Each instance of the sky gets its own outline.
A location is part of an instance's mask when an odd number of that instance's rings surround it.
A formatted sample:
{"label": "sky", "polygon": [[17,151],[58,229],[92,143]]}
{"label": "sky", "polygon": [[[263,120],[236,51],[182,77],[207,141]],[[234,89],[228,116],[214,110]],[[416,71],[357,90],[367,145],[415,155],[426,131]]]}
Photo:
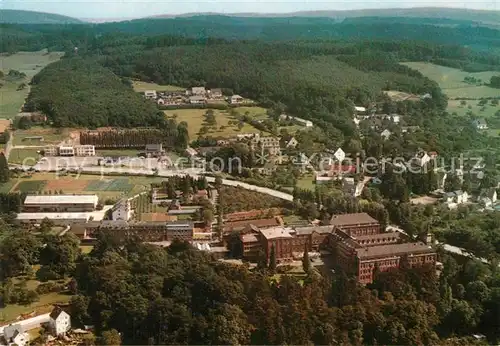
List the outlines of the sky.
{"label": "sky", "polygon": [[384,8],[437,7],[448,7],[493,10],[500,10],[500,0],[476,0],[466,1],[444,0],[387,0],[337,1],[333,0],[320,2],[304,0],[300,1],[294,0],[241,0],[237,1],[213,0],[103,0],[0,0],[0,9],[6,9],[29,10],[61,14],[77,18],[96,19],[112,19],[135,18],[166,14],[178,14],[198,12],[237,13],[249,12],[264,13],[283,13],[299,11],[334,10],[342,10]]}

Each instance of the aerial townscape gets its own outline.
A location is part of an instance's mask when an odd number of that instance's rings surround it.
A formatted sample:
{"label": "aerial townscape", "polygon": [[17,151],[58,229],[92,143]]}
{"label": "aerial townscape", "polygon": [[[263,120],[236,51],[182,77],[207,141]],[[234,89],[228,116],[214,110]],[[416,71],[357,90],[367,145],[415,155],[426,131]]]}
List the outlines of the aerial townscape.
{"label": "aerial townscape", "polygon": [[290,12],[292,7],[265,14],[263,2],[256,13],[233,13],[225,8],[175,16],[160,3],[147,2],[156,16],[131,1],[135,19],[127,18],[127,10],[86,1],[53,11],[33,2],[0,10],[0,345],[248,345],[500,345],[500,11],[483,8],[391,8],[340,10],[322,11]]}

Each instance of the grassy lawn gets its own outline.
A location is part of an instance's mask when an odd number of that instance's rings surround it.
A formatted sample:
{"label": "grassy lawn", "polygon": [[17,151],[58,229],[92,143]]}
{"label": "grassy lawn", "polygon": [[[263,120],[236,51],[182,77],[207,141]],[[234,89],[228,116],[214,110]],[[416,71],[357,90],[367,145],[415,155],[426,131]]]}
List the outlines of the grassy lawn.
{"label": "grassy lawn", "polygon": [[39,314],[49,312],[53,309],[55,303],[67,303],[71,299],[71,295],[60,293],[49,293],[44,295],[41,295],[39,301],[33,303],[29,305],[8,305],[2,309],[2,311],[0,314],[0,321],[5,322],[10,321],[16,319],[20,315],[29,313],[36,310]]}
{"label": "grassy lawn", "polygon": [[27,77],[13,80],[14,79],[5,78],[0,81],[3,85],[0,89],[0,118],[12,118],[17,115],[25,100],[29,92],[29,85],[21,90],[17,90],[18,86],[23,83],[28,84],[32,77],[48,64],[60,59],[63,53],[59,52],[54,52],[48,53],[45,51],[37,52],[19,52],[15,54],[9,55],[4,54],[0,56],[0,67],[6,76],[10,69],[25,73]]}
{"label": "grassy lawn", "polygon": [[87,254],[91,252],[94,246],[90,245],[80,245],[80,249],[83,254]]}
{"label": "grassy lawn", "polygon": [[312,190],[314,191],[315,190],[314,177],[311,175],[305,175],[298,179],[296,184],[299,188]]}
{"label": "grassy lawn", "polygon": [[43,150],[43,147],[36,148],[22,149],[15,148],[10,151],[8,163],[21,164],[28,166],[34,166],[38,160],[40,156],[36,151]]}
{"label": "grassy lawn", "polygon": [[[229,121],[236,121],[236,119],[230,116],[229,111],[214,110],[215,117],[217,122],[216,129],[212,128],[209,131],[206,135],[208,136],[224,138],[229,138],[235,136],[240,133],[259,133],[261,131],[246,123],[245,123],[243,128],[239,132],[237,125],[228,125]],[[188,125],[188,130],[191,141],[197,138],[200,130],[204,125],[205,120],[204,115],[207,110],[203,109],[182,109],[180,110],[172,110],[164,111],[167,117],[173,117],[177,115],[176,121],[179,122],[185,121]],[[251,109],[255,107],[238,107],[241,108],[247,108]]]}
{"label": "grassy lawn", "polygon": [[11,191],[14,186],[17,182],[15,179],[11,179],[10,181],[6,183],[0,184],[0,193],[7,193]]}
{"label": "grassy lawn", "polygon": [[141,152],[140,150],[130,149],[119,149],[115,150],[96,150],[96,156],[111,157],[137,157]]}
{"label": "grassy lawn", "polygon": [[261,119],[266,119],[268,118],[267,114],[267,110],[266,108],[258,107],[237,107],[233,109],[244,116],[247,112],[248,112],[250,116],[251,116],[256,119],[260,120]]}
{"label": "grassy lawn", "polygon": [[[493,117],[497,111],[500,111],[500,106],[494,106],[489,102],[483,106],[478,106],[478,100],[463,100],[466,102],[466,106],[461,105],[461,100],[448,100],[448,106],[447,110],[450,114],[455,113],[459,116],[466,116],[469,111],[470,111],[477,116],[485,118]],[[484,110],[480,110],[483,108],[484,106]]]}
{"label": "grassy lawn", "polygon": [[165,91],[183,91],[186,89],[181,87],[169,85],[160,85],[155,83],[151,83],[140,81],[133,81],[133,87],[136,92],[143,92],[148,90]]}
{"label": "grassy lawn", "polygon": [[489,136],[496,137],[500,136],[500,129],[490,129],[487,131]]}
{"label": "grassy lawn", "polygon": [[473,77],[477,79],[481,79],[483,83],[489,83],[491,76],[495,75],[495,71],[491,71],[476,73],[469,73],[456,69],[423,62],[409,62],[403,64],[419,71],[425,76],[436,81],[447,95],[450,99],[457,98],[470,98],[493,97],[500,97],[500,89],[491,88],[484,85],[477,86],[468,84],[463,81],[465,77]]}
{"label": "grassy lawn", "polygon": [[[38,126],[25,130],[18,130],[14,132],[14,136],[13,143],[16,146],[40,145],[41,146],[53,144],[58,144],[63,141],[69,139],[72,131],[75,131],[75,129],[66,128],[62,129],[52,128],[46,128]],[[34,136],[42,136],[44,140],[43,141],[28,139],[24,139],[27,137],[32,137]]]}

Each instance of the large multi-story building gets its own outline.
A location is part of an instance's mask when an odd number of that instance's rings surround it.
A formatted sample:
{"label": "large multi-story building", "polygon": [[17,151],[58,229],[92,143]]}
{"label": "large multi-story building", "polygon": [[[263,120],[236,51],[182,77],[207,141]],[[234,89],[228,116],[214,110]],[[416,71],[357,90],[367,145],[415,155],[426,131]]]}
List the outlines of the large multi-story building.
{"label": "large multi-story building", "polygon": [[95,156],[96,154],[94,145],[79,145],[75,146],[48,146],[44,148],[44,156],[77,156],[82,157]]}
{"label": "large multi-story building", "polygon": [[368,284],[374,281],[373,274],[375,267],[380,271],[386,271],[392,268],[398,268],[402,266],[412,267],[427,264],[435,264],[438,256],[432,247],[421,242],[408,242],[402,234],[398,232],[382,232],[360,235],[354,235],[353,229],[344,229],[336,227],[328,237],[326,246],[334,253],[335,262],[340,269],[357,277],[359,282],[363,284]]}
{"label": "large multi-story building", "polygon": [[312,226],[289,228],[281,226],[269,228],[260,228],[248,222],[248,226],[241,231],[240,238],[243,250],[243,257],[248,260],[255,261],[263,253],[269,262],[272,247],[274,250],[277,263],[287,262],[301,257],[304,251],[317,251],[323,248],[331,251],[337,266],[342,270],[350,274],[357,276],[360,283],[367,284],[373,282],[373,270],[377,267],[379,271],[384,271],[402,266],[410,267],[436,263],[437,256],[435,251],[429,246],[421,242],[408,242],[405,236],[398,232],[383,232],[378,221],[374,219],[365,213],[335,215],[331,221],[332,225],[322,226]]}
{"label": "large multi-story building", "polygon": [[[102,231],[116,235],[120,237],[126,237],[137,236],[143,241],[157,242],[164,241],[171,241],[175,239],[186,241],[193,241],[194,222],[184,221],[158,222],[132,221],[112,221],[102,221],[94,230]],[[92,230],[89,235],[92,236]]]}
{"label": "large multi-story building", "polygon": [[269,154],[274,155],[278,154],[280,150],[280,142],[279,138],[270,136],[268,137],[264,137],[256,136],[251,139],[250,144],[253,150],[262,150],[269,153]]}
{"label": "large multi-story building", "polygon": [[28,213],[51,212],[90,212],[96,210],[98,202],[98,195],[28,195],[25,199],[23,204],[22,211]]}

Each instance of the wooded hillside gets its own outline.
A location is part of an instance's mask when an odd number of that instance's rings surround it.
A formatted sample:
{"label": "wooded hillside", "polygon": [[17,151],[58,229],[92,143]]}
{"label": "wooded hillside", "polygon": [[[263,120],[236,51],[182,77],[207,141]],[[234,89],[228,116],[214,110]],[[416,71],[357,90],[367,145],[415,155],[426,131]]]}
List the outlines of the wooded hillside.
{"label": "wooded hillside", "polygon": [[69,59],[65,59],[48,66],[33,78],[31,91],[26,106],[27,111],[39,110],[44,112],[55,127],[88,127],[92,128],[108,126],[126,127],[159,126],[164,123],[164,118],[162,113],[158,111],[155,105],[134,92],[131,86],[110,71],[91,60],[74,57]]}

